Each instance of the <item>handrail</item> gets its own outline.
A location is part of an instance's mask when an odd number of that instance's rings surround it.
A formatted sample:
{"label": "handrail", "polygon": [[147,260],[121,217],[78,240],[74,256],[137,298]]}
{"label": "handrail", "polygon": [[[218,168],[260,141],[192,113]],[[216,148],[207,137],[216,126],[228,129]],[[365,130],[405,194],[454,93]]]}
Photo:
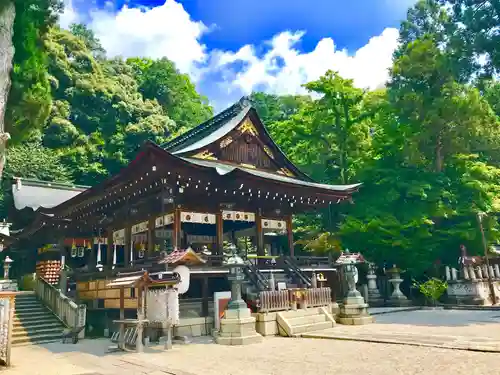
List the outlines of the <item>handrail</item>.
{"label": "handrail", "polygon": [[[56,288],[41,277],[37,276],[35,278],[35,293],[38,299],[67,327],[71,329],[76,329],[86,325],[86,305],[78,305],[71,299],[63,294],[60,290]],[[83,329],[79,335],[79,339],[84,337],[84,331]]]}
{"label": "handrail", "polygon": [[310,287],[312,286],[312,282],[310,278],[302,272],[302,270],[296,265],[294,261],[291,257],[285,256],[284,258],[283,256],[283,261],[284,265],[288,267],[291,273],[292,273],[299,278],[301,282],[303,282],[306,286]]}

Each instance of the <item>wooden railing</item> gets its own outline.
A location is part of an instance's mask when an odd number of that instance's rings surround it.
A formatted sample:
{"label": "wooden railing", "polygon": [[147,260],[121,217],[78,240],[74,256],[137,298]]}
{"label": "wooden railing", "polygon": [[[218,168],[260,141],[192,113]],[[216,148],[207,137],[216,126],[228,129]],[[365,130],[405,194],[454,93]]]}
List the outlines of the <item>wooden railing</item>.
{"label": "wooden railing", "polygon": [[332,301],[332,295],[331,288],[326,287],[324,288],[317,288],[307,289],[305,292],[304,300],[308,306],[312,307],[321,306],[329,305]]}
{"label": "wooden railing", "polygon": [[259,293],[259,302],[258,304],[259,312],[266,312],[287,310],[291,309],[291,298],[289,290],[281,290],[279,291],[263,291]]}
{"label": "wooden railing", "polygon": [[299,305],[302,307],[310,307],[325,306],[332,303],[331,288],[326,287],[326,288],[292,289],[277,291],[263,291],[259,293],[258,308],[259,312],[267,312],[288,310],[295,308]]}
{"label": "wooden railing", "polygon": [[[37,276],[35,279],[35,293],[44,305],[56,315],[59,320],[69,328],[75,329],[86,325],[86,305],[78,305],[72,300],[66,296],[59,290],[45,281],[44,279]],[[84,337],[84,330],[82,330],[79,335],[80,339]]]}

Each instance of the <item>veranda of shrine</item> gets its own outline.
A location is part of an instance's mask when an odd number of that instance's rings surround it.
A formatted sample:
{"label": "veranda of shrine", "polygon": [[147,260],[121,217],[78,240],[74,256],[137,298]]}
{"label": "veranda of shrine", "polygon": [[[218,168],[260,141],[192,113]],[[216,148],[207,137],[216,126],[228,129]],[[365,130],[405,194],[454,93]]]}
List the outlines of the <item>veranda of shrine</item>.
{"label": "veranda of shrine", "polygon": [[[93,187],[76,191],[73,197],[53,207],[45,207],[40,203],[33,222],[16,235],[19,260],[15,264],[19,274],[31,273],[42,260],[63,261],[70,270],[70,284],[76,283],[75,298],[87,304],[88,314],[114,311],[120,306],[117,291],[105,287],[117,273],[146,269],[153,278],[160,278],[179,262],[191,268],[191,286],[181,303],[181,315],[211,316],[213,293],[230,289],[226,278],[228,271],[223,265],[224,251],[228,243],[240,244],[240,252],[245,255],[248,246],[256,248],[256,256],[249,265],[251,271],[248,276],[258,289],[265,288],[258,274],[271,272],[298,276],[294,283],[308,283],[300,274],[311,274],[311,263],[315,264],[315,271],[327,273],[334,270],[327,258],[295,257],[292,221],[293,214],[308,212],[349,201],[360,185],[334,186],[314,182],[290,161],[273,141],[250,103],[243,99],[210,120],[163,145],[146,142],[131,162],[116,175]],[[134,290],[125,291],[125,307],[132,315],[138,305]],[[56,193],[69,187],[49,186]],[[276,262],[267,262],[273,255]],[[24,199],[21,193],[16,199]]]}

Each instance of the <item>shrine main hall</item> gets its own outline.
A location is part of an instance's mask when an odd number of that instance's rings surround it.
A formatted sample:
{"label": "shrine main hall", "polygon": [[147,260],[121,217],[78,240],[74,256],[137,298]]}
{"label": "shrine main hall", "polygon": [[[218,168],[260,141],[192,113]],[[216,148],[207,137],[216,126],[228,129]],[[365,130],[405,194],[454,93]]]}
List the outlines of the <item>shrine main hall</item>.
{"label": "shrine main hall", "polygon": [[[18,273],[23,274],[31,272],[43,262],[46,270],[51,261],[63,262],[74,271],[75,280],[95,280],[106,279],[119,272],[146,268],[151,273],[159,267],[164,270],[166,260],[174,252],[186,263],[206,274],[217,273],[229,244],[235,244],[242,252],[252,252],[257,257],[285,254],[294,257],[292,215],[313,211],[350,200],[360,185],[331,185],[315,182],[293,164],[273,141],[250,101],[244,98],[214,117],[163,145],[158,145],[149,141],[142,145],[135,158],[117,174],[92,187],[75,186],[16,178],[12,187],[16,209],[31,208],[35,210],[32,222],[16,234],[16,238]],[[88,299],[101,296],[97,292]],[[82,292],[79,298],[84,300],[86,294]],[[56,274],[52,283],[58,282]]]}

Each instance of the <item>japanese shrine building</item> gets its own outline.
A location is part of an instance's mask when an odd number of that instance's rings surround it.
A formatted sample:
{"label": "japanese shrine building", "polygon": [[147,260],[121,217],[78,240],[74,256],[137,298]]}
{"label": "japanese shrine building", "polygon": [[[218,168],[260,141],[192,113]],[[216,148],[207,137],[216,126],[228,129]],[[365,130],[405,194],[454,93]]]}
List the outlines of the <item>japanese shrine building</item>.
{"label": "japanese shrine building", "polygon": [[[348,201],[360,185],[328,185],[315,182],[296,167],[284,154],[271,138],[249,101],[244,98],[211,119],[163,145],[146,142],[132,161],[117,174],[90,188],[68,188],[65,200],[58,204],[38,202],[36,196],[23,197],[23,188],[12,186],[16,205],[37,207],[35,220],[15,236],[22,241],[56,244],[70,266],[93,278],[103,278],[121,267],[132,268],[139,265],[155,268],[160,252],[191,247],[199,254],[205,253],[207,259],[223,256],[224,242],[236,242],[237,238],[246,237],[258,255],[284,253],[294,255],[292,215]],[[286,247],[278,249],[271,243],[273,235],[286,235]],[[83,254],[77,254],[76,248],[83,248]],[[207,261],[205,269],[216,262]],[[40,201],[48,194],[39,193]],[[100,266],[100,273],[96,274],[96,266]]]}

